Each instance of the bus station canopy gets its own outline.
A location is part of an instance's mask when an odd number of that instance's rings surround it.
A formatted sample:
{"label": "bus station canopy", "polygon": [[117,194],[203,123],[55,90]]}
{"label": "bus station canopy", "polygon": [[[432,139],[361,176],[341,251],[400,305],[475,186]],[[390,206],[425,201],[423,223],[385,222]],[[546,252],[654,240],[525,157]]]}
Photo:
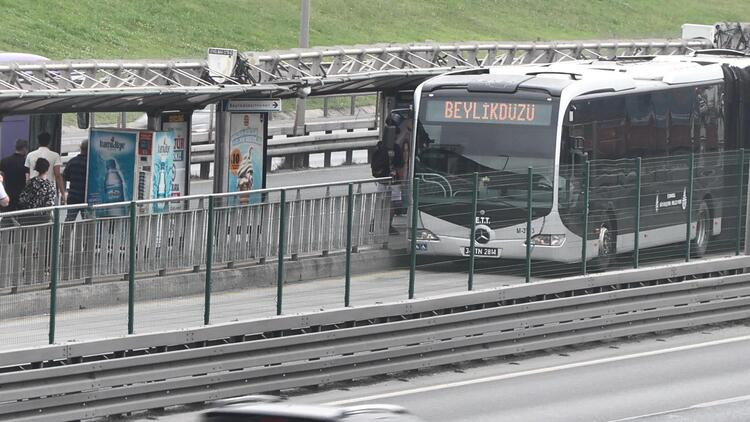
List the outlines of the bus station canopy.
{"label": "bus station canopy", "polygon": [[429,77],[451,71],[481,67],[512,64],[535,64],[626,55],[683,54],[707,47],[707,41],[656,41],[545,43],[493,43],[386,45],[343,47],[329,47],[283,51],[241,53],[231,75],[222,75],[220,83],[209,77],[207,60],[166,60],[52,61],[14,62],[0,64],[0,115],[80,112],[187,110],[200,108],[226,98],[263,98],[368,93],[386,90],[412,89]]}

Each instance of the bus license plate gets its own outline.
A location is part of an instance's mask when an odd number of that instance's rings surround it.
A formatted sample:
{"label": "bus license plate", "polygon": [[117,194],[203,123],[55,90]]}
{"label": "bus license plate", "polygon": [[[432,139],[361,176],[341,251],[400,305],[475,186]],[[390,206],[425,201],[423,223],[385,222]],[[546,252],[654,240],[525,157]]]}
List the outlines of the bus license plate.
{"label": "bus license plate", "polygon": [[[480,247],[474,247],[474,256],[479,257],[487,257],[500,258],[500,251],[498,248]],[[463,256],[470,256],[470,247],[463,247]]]}

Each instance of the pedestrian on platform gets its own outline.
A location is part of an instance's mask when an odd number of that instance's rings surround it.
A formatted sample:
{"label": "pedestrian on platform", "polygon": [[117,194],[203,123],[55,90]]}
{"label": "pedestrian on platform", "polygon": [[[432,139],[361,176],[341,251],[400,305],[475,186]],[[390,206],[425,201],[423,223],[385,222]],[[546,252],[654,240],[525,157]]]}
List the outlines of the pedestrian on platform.
{"label": "pedestrian on platform", "polygon": [[[88,140],[83,140],[80,145],[80,153],[68,162],[63,173],[63,178],[65,182],[70,184],[67,191],[67,204],[71,205],[76,204],[84,204],[86,200],[87,161],[88,144]],[[75,221],[79,213],[83,214],[83,210],[79,208],[67,211],[66,221]]]}
{"label": "pedestrian on platform", "polygon": [[7,193],[10,198],[10,205],[2,211],[14,211],[19,209],[18,204],[18,199],[22,190],[26,184],[26,170],[25,163],[28,150],[28,141],[24,139],[17,139],[15,146],[15,152],[12,154],[0,160],[0,172],[4,173],[5,183],[5,188]]}
{"label": "pedestrian on platform", "polygon": [[40,158],[44,158],[52,168],[53,174],[49,181],[59,194],[59,198],[55,194],[55,198],[59,200],[63,206],[66,202],[66,194],[65,185],[62,176],[62,163],[60,155],[49,148],[51,143],[51,134],[44,132],[37,136],[39,145],[38,149],[32,152],[27,155],[25,165],[28,172],[28,181],[37,176],[36,166],[35,163]]}
{"label": "pedestrian on platform", "polygon": [[[44,158],[39,157],[35,161],[34,171],[35,175],[29,182],[20,194],[19,203],[22,210],[29,210],[54,206],[56,193],[55,187],[49,179],[48,175],[50,168],[50,163]],[[50,221],[50,212],[41,212],[41,213],[24,216],[18,218],[19,222],[26,225],[33,224],[42,224]]]}

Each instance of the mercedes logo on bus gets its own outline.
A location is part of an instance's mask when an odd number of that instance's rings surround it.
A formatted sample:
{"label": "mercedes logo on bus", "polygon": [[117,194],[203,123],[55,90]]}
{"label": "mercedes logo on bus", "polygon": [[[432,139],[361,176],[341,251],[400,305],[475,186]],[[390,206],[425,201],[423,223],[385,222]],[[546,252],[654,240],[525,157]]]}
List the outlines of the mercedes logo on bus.
{"label": "mercedes logo on bus", "polygon": [[487,244],[490,240],[490,233],[487,229],[483,228],[476,228],[475,232],[474,233],[474,238],[477,243],[482,244]]}

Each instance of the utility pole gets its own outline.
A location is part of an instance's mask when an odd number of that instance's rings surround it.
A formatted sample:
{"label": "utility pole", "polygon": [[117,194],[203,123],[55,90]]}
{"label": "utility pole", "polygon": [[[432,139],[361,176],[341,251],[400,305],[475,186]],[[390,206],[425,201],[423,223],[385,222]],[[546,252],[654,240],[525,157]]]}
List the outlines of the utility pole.
{"label": "utility pole", "polygon": [[[309,48],[309,28],[310,6],[310,0],[301,0],[300,13],[300,21],[299,44],[299,48]],[[298,98],[296,101],[296,109],[294,127],[294,134],[298,136],[304,135],[305,119],[305,112],[306,110],[304,98]]]}

